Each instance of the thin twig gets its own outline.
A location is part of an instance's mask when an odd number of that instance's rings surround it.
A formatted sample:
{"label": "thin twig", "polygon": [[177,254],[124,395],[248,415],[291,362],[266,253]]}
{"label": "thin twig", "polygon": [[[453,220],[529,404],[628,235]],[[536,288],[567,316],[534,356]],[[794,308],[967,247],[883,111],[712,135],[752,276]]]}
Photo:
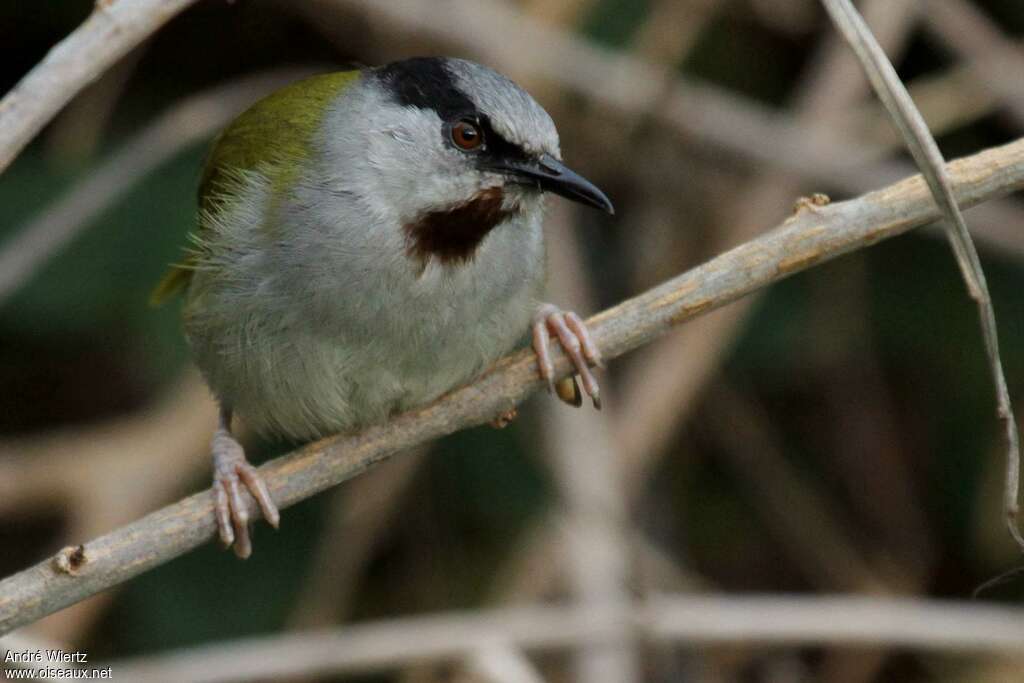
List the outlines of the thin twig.
{"label": "thin twig", "polygon": [[1003,422],[1007,448],[1004,511],[1009,532],[1023,552],[1024,540],[1017,522],[1020,479],[1019,439],[999,351],[996,319],[984,274],[977,253],[945,170],[945,161],[927,126],[885,54],[858,13],[849,0],[822,0],[833,21],[857,54],[873,87],[899,129],[947,222],[947,233],[971,296],[978,306],[988,360],[995,385],[999,420]]}
{"label": "thin twig", "polygon": [[[914,177],[856,199],[801,211],[773,230],[706,263],[591,318],[588,323],[605,359],[613,359],[650,341],[672,327],[811,266],[906,231],[941,217],[922,178]],[[533,352],[524,349],[503,359],[483,376],[422,409],[406,413],[356,435],[330,437],[264,464],[260,469],[278,506],[286,507],[348,479],[396,453],[427,440],[485,422],[515,406],[541,385]],[[0,582],[0,634],[30,622],[126,580],[186,552],[215,537],[215,526],[210,491],[204,491],[76,548],[69,549]],[[1024,139],[956,161],[948,167],[961,204],[968,206],[1024,188]],[[571,370],[564,353],[554,352],[556,371],[561,378]],[[246,497],[252,519],[259,517],[257,505]]]}
{"label": "thin twig", "polygon": [[130,660],[105,662],[119,679],[142,682],[187,681],[194,683],[223,683],[299,675],[352,673],[391,670],[413,663],[437,662],[461,658],[497,641],[527,651],[549,651],[582,644],[602,642],[618,629],[631,628],[653,643],[796,645],[882,645],[944,652],[1019,652],[1024,646],[1024,609],[968,603],[906,599],[833,596],[705,596],[659,595],[635,604],[623,615],[610,619],[605,611],[574,607],[524,607],[404,618],[345,626],[336,630],[251,638]]}
{"label": "thin twig", "polygon": [[69,36],[54,47],[0,102],[0,172],[7,168],[21,150],[79,91],[98,77],[112,64],[196,0],[118,0],[114,2],[97,2],[94,10],[87,20]]}

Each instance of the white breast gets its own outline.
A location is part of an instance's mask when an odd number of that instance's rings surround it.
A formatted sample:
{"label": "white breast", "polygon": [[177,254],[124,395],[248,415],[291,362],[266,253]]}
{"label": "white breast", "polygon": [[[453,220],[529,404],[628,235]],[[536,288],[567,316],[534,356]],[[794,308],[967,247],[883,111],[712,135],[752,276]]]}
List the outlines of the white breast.
{"label": "white breast", "polygon": [[390,413],[424,403],[475,376],[525,337],[543,282],[544,264],[540,198],[487,235],[471,262],[459,265],[430,264],[422,271],[404,252],[396,226],[353,224],[351,215],[298,231],[289,229],[289,241],[275,240],[272,231],[253,231],[251,207],[267,200],[266,186],[255,183],[247,200],[221,215],[213,235],[233,234],[231,251],[214,268],[195,273],[185,314],[186,330],[197,361],[215,393],[257,430],[301,439],[348,431],[385,419]]}

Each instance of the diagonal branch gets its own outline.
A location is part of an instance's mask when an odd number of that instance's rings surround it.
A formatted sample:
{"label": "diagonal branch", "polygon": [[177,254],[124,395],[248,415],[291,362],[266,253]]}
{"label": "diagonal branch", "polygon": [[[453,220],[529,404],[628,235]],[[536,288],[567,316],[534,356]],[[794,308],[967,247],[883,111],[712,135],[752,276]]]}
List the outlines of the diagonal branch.
{"label": "diagonal branch", "polygon": [[[774,229],[640,295],[592,317],[588,322],[605,358],[615,358],[654,339],[672,327],[811,266],[906,231],[941,217],[924,181],[918,176],[850,201],[804,209]],[[424,408],[401,415],[356,435],[329,437],[265,464],[261,470],[278,505],[284,508],[353,477],[377,463],[421,442],[489,421],[493,416],[512,407],[541,386],[533,354],[525,349],[502,360],[485,375]],[[210,491],[201,492],[77,548],[67,548],[53,557],[0,582],[0,634],[33,621],[144,572],[210,540],[216,533]],[[948,170],[958,202],[965,207],[1024,188],[1024,139],[951,163]],[[564,377],[571,368],[561,351],[556,356],[556,371]],[[255,504],[248,499],[251,515],[258,516]]]}
{"label": "diagonal branch", "polygon": [[106,69],[196,0],[98,0],[95,9],[86,21],[68,37],[56,45],[0,102],[0,119],[4,124],[0,129],[0,173],[4,170],[39,130],[83,88],[102,74]]}

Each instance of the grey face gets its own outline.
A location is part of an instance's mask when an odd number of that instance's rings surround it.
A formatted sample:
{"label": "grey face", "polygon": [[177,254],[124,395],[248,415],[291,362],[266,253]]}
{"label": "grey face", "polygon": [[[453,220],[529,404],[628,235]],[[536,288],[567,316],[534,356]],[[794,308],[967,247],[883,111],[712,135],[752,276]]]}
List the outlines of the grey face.
{"label": "grey face", "polygon": [[448,127],[461,120],[472,121],[487,129],[490,138],[482,152],[497,154],[503,151],[517,151],[522,154],[560,156],[558,134],[550,117],[532,97],[507,78],[485,67],[465,60],[446,58],[414,58],[390,64],[375,71],[376,77],[396,103],[435,114]]}
{"label": "grey face", "polygon": [[373,75],[393,102],[420,119],[417,130],[431,139],[417,140],[423,153],[438,155],[436,170],[447,175],[452,185],[441,193],[449,203],[473,202],[478,190],[505,189],[503,209],[514,210],[514,197],[546,190],[611,212],[611,203],[600,190],[561,163],[558,134],[549,115],[532,97],[507,78],[483,66],[463,60],[444,58],[415,58],[390,64],[374,71]]}

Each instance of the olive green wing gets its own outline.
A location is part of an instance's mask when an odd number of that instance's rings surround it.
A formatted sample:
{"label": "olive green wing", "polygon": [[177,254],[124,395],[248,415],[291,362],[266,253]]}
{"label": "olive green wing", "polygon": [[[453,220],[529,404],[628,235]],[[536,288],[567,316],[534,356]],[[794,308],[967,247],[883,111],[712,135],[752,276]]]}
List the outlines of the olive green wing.
{"label": "olive green wing", "polygon": [[[329,105],[337,96],[358,79],[360,71],[345,71],[311,77],[282,88],[258,102],[234,120],[214,141],[205,162],[198,190],[199,212],[216,211],[219,200],[230,199],[240,173],[257,170],[266,175],[276,189],[288,187],[301,167],[299,162],[309,156],[309,144]],[[199,229],[190,239],[198,247],[187,251],[183,262],[172,265],[151,294],[150,303],[157,306],[186,288],[191,279],[201,242],[202,220]]]}

